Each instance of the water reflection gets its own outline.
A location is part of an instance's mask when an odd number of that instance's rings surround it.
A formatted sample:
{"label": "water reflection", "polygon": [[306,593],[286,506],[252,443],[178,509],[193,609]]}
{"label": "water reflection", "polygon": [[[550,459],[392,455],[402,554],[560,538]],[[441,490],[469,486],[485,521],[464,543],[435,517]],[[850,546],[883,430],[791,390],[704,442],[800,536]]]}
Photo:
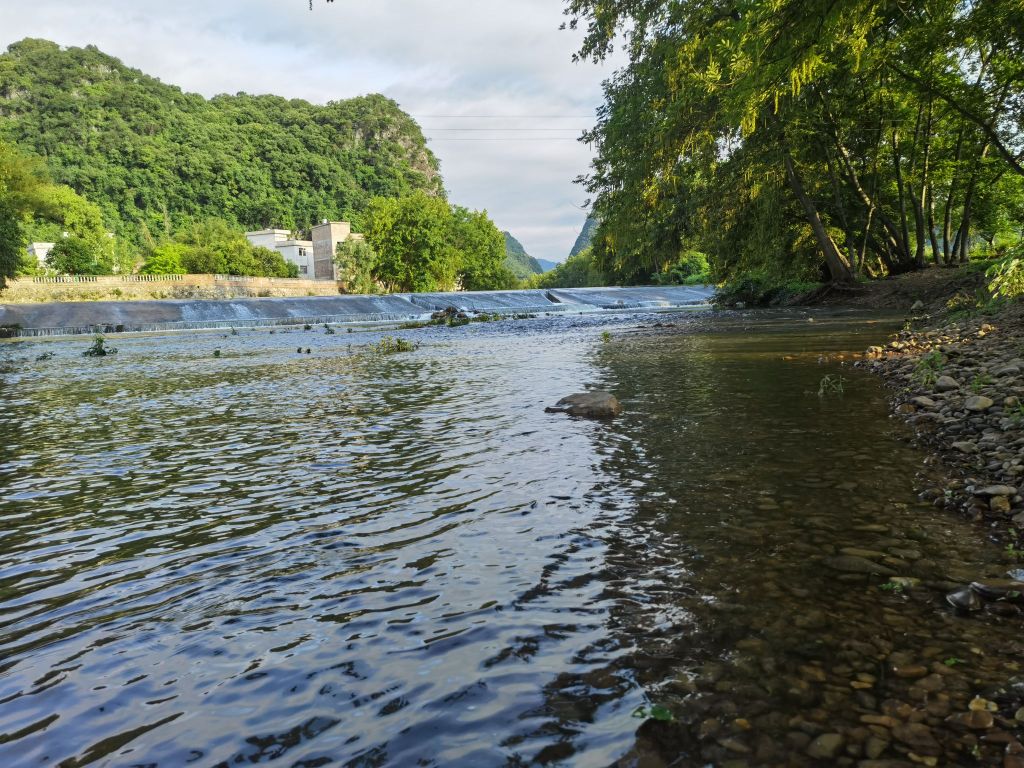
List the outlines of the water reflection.
{"label": "water reflection", "polygon": [[[769,764],[794,750],[792,720],[851,719],[884,691],[849,688],[848,676],[879,668],[877,641],[921,655],[926,635],[947,634],[932,659],[980,646],[996,660],[1017,646],[1008,628],[989,624],[983,635],[949,617],[926,588],[903,595],[879,593],[876,578],[823,571],[822,558],[849,546],[920,551],[912,567],[934,581],[950,558],[965,569],[998,569],[967,528],[915,505],[908,470],[921,461],[876,415],[885,412],[876,384],[856,375],[841,401],[816,398],[820,350],[864,347],[880,335],[871,326],[792,333],[791,318],[774,332],[703,334],[699,315],[678,315],[676,331],[655,338],[624,334],[638,319],[568,317],[419,332],[424,346],[416,353],[380,358],[362,350],[380,334],[253,333],[125,339],[115,359],[83,359],[75,342],[5,346],[7,399],[0,406],[2,548],[0,556],[0,764],[219,765],[278,761],[287,765],[607,765],[629,753],[649,761],[742,759]],[[610,425],[546,415],[542,408],[585,382],[603,383],[621,395],[628,413]],[[637,718],[656,704],[670,708],[677,720],[666,725]],[[987,662],[971,674],[992,678]],[[751,727],[733,734],[737,718]]]}

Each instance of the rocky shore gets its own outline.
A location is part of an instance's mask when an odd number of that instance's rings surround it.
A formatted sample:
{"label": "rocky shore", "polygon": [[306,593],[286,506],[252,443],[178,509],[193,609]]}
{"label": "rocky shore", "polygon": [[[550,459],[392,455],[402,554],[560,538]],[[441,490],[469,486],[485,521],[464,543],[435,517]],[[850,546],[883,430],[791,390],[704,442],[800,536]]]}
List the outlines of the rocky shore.
{"label": "rocky shore", "polygon": [[920,330],[912,320],[887,346],[868,348],[866,365],[881,375],[894,392],[893,412],[912,426],[919,440],[931,448],[950,471],[951,479],[945,486],[925,489],[922,495],[938,507],[961,512],[989,528],[993,537],[1012,551],[1024,547],[1024,499],[1019,492],[1024,479],[1024,303],[1015,303],[990,316],[960,319],[920,318]]}

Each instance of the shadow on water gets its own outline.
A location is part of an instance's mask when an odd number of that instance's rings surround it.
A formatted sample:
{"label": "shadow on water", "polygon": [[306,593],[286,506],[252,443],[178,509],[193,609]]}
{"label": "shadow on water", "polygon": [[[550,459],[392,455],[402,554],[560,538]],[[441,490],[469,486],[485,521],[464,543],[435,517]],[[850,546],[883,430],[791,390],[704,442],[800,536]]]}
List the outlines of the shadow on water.
{"label": "shadow on water", "polygon": [[[878,342],[887,326],[847,320],[810,323],[793,313],[755,318],[750,329],[694,313],[644,318],[678,323],[655,337],[629,332],[638,318],[568,317],[418,331],[419,351],[390,357],[365,352],[380,334],[273,333],[125,338],[116,361],[82,358],[75,342],[47,343],[55,358],[36,361],[29,346],[6,349],[0,422],[0,520],[0,763],[7,765],[385,765],[666,764],[811,765],[807,745],[822,732],[842,734],[838,755],[903,757],[910,748],[955,762],[970,745],[960,732],[941,728],[942,717],[965,709],[972,694],[1016,672],[1021,643],[1010,619],[957,619],[943,607],[941,589],[948,580],[1000,574],[1007,566],[968,526],[917,503],[911,487],[922,458],[886,418],[884,396],[874,379],[817,357]],[[603,384],[621,396],[627,413],[604,425],[544,414],[543,407],[586,382]],[[863,716],[922,722],[931,740],[909,745]],[[846,558],[865,558],[919,584],[886,590],[887,577],[851,572]],[[825,372],[847,377],[843,397],[816,395]]]}

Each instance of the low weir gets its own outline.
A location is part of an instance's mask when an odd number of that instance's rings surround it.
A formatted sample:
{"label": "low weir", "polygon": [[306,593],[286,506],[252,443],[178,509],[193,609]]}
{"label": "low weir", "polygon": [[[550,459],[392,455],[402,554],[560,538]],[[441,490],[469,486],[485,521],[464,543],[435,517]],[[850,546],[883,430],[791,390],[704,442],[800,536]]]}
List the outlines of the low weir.
{"label": "low weir", "polygon": [[505,315],[546,313],[654,310],[707,304],[714,292],[709,286],[668,286],[664,287],[625,287],[403,294],[375,296],[360,295],[296,298],[267,298],[232,300],[173,300],[20,304],[0,304],[0,336],[9,338],[108,333],[141,332],[327,323],[408,322],[426,319],[434,312],[452,307],[460,311]]}

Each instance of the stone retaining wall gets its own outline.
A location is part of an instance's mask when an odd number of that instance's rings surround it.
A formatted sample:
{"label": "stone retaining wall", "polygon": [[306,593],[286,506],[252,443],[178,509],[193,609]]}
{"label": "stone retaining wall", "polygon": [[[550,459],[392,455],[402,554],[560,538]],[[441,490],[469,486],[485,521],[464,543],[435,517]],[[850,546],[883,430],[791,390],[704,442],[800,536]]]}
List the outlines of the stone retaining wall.
{"label": "stone retaining wall", "polygon": [[0,303],[13,304],[82,301],[124,301],[170,299],[226,299],[237,298],[331,296],[339,294],[335,281],[324,280],[229,276],[223,275],[127,275],[123,276],[81,276],[22,278],[10,282],[5,290],[0,291]]}

